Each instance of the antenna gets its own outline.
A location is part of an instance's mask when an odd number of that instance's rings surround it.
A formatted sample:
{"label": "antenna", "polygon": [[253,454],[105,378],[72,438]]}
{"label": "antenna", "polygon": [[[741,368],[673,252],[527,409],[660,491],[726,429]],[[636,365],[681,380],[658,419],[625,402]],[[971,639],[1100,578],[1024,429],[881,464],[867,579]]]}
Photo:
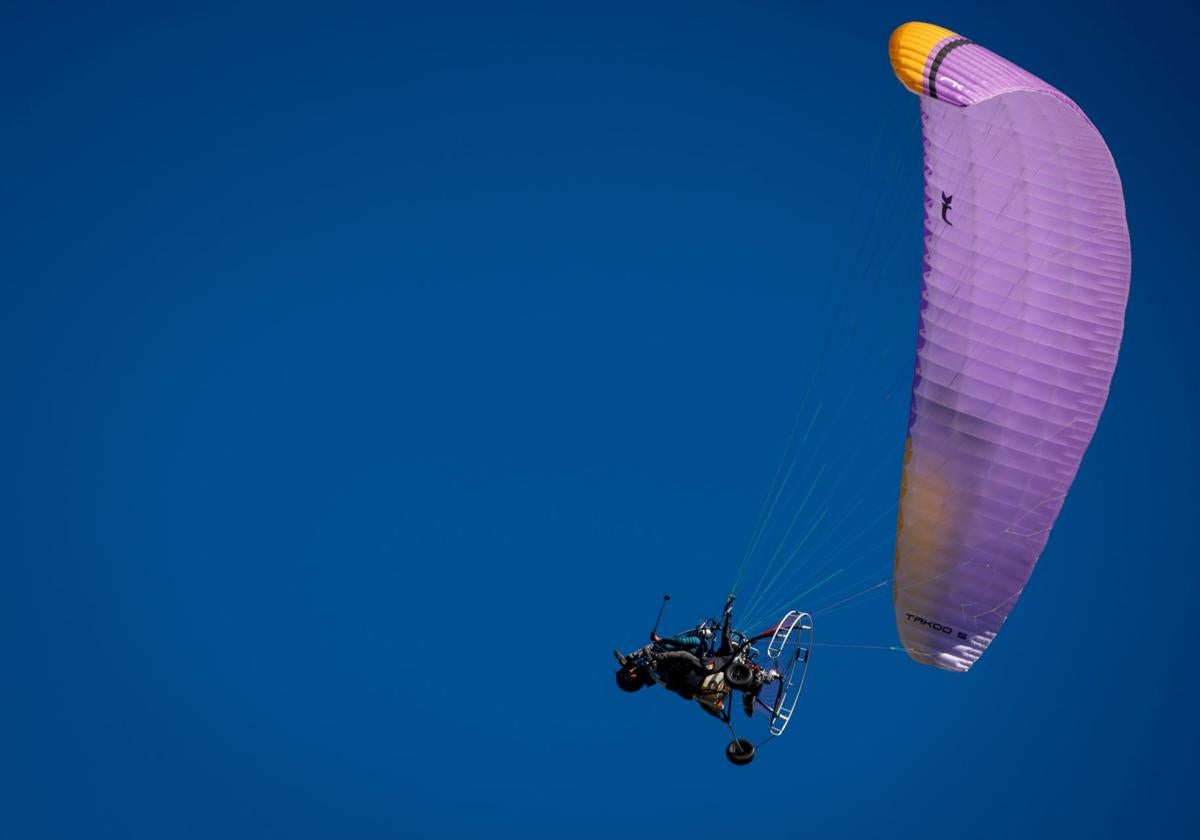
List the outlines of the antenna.
{"label": "antenna", "polygon": [[651,639],[653,640],[657,633],[665,607],[670,598],[670,594],[664,594],[657,618],[651,633]]}

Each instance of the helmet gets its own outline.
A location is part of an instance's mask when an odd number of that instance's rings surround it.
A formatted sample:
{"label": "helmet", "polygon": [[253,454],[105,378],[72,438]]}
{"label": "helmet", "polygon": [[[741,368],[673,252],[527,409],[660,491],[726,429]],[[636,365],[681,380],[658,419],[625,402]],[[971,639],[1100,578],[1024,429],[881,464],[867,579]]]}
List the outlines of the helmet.
{"label": "helmet", "polygon": [[627,692],[634,692],[639,690],[646,684],[645,679],[645,675],[641,673],[637,666],[630,666],[616,670],[616,680],[618,687]]}

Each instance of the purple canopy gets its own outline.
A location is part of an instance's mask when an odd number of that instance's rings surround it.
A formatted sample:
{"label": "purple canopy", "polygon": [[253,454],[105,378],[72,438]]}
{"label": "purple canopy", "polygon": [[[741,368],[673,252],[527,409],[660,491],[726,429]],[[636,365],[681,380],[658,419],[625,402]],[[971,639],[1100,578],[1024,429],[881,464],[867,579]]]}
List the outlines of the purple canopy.
{"label": "purple canopy", "polygon": [[894,600],[900,639],[916,662],[965,672],[991,643],[1020,595],[1044,547],[1103,410],[1118,355],[1130,277],[1130,250],[1120,178],[1102,137],[1081,110],[1061,92],[995,54],[941,27],[909,22],[896,30],[889,45],[893,66],[901,81],[919,96],[924,145],[925,250],[915,372],[902,480],[895,567]]}

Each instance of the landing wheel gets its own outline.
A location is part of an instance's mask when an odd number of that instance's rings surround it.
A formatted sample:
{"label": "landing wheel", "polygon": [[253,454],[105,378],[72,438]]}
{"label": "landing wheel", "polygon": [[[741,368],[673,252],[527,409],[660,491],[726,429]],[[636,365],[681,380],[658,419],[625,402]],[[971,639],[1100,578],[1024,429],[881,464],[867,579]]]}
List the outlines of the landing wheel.
{"label": "landing wheel", "polygon": [[726,747],[726,755],[729,761],[734,764],[739,766],[748,764],[754,759],[756,752],[755,746],[750,741],[743,739],[735,739]]}
{"label": "landing wheel", "polygon": [[743,662],[735,662],[726,669],[726,680],[729,685],[738,690],[742,690],[750,687],[753,682],[753,673],[750,667]]}

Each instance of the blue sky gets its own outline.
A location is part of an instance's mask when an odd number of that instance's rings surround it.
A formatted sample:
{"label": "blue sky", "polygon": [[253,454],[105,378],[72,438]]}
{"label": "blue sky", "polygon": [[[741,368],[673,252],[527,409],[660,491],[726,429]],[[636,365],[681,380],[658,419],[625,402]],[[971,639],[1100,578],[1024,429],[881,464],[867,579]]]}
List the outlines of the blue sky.
{"label": "blue sky", "polygon": [[[797,3],[446,3],[432,4],[43,5],[4,12],[6,109],[0,368],[4,392],[3,617],[7,672],[0,757],[0,833],[10,837],[604,837],[736,832],[752,821],[817,837],[968,833],[979,838],[1194,833],[1193,605],[1196,599],[1195,194],[1194,14],[1150,1],[1123,8],[1016,2],[979,10],[952,3],[856,4],[812,13]],[[1019,63],[1072,95],[1106,136],[1124,180],[1135,262],[1125,339],[1108,409],[1040,565],[997,643],[966,677],[920,668],[899,652],[886,592],[861,597],[818,621],[821,647],[791,730],[744,770],[723,761],[724,730],[665,692],[623,695],[613,686],[610,649],[641,644],[663,591],[673,596],[666,624],[681,626],[720,610],[800,407],[821,417],[787,509],[815,482],[827,514],[802,560],[865,587],[887,576],[920,278],[920,142],[915,100],[892,76],[885,48],[891,28],[910,18],[944,24]],[[835,603],[833,583],[800,607]]]}

